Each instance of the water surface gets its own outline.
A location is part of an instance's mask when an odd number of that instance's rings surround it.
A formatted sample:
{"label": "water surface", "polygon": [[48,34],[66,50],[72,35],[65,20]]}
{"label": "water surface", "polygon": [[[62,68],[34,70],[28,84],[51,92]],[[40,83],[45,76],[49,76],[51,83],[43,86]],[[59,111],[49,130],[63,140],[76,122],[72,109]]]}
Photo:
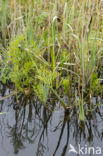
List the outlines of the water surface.
{"label": "water surface", "polygon": [[[78,145],[84,147],[88,147],[92,146],[95,150],[97,146],[101,147],[101,152],[102,150],[101,156],[103,155],[103,107],[100,106],[93,111],[86,114],[85,123],[81,122],[78,118],[78,114],[76,109],[72,110],[72,109],[65,110],[59,106],[59,102],[52,98],[48,101],[48,105],[53,105],[50,109],[55,111],[51,111],[45,108],[38,100],[35,96],[28,97],[19,95],[17,99],[15,95],[9,97],[4,100],[0,101],[0,112],[7,112],[6,114],[0,115],[0,155],[3,156],[60,156],[72,156],[85,155],[83,154],[69,153],[70,145],[74,146],[78,152]],[[4,86],[1,85],[0,90],[0,97],[3,97],[13,92],[13,91]],[[93,99],[93,104],[99,103],[100,105],[103,102],[100,97],[94,98]],[[96,155],[95,153],[89,155]],[[87,156],[90,154],[84,154]]]}

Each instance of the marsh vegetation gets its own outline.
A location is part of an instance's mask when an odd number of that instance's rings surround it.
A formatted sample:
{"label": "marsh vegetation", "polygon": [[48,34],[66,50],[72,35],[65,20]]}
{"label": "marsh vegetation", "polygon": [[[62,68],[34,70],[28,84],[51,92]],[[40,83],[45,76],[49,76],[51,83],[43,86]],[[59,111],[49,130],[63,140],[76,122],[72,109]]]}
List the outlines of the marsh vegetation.
{"label": "marsh vegetation", "polygon": [[17,100],[19,93],[26,94],[26,96],[32,95],[36,95],[43,105],[48,108],[53,106],[48,106],[48,102],[54,95],[59,101],[59,105],[64,107],[66,111],[68,109],[76,110],[77,116],[82,120],[84,120],[86,113],[89,111],[95,110],[102,103],[93,104],[92,99],[95,96],[102,96],[103,88],[103,4],[102,0],[67,0],[69,1],[61,0],[55,0],[50,1],[46,0],[1,0],[0,3],[0,74],[1,72],[0,79],[1,83],[5,84],[9,84],[17,94]]}

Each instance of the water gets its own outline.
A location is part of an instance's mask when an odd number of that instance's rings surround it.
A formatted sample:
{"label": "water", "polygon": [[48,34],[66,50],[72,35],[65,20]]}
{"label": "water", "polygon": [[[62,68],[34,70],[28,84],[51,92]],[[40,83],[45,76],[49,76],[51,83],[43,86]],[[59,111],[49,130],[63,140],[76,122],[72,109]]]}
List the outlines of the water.
{"label": "water", "polygon": [[[52,98],[48,103],[52,103],[52,107],[49,109],[54,109],[54,111],[50,111],[43,107],[40,103],[35,96],[30,97],[26,97],[21,95],[20,94],[17,101],[16,96],[10,96],[4,100],[0,101],[0,111],[8,113],[0,115],[0,156],[57,156],[76,156],[81,155],[79,156],[86,155],[84,156],[92,155],[96,155],[96,148],[99,147],[101,148],[101,156],[103,155],[103,109],[100,105],[99,108],[95,108],[96,113],[92,112],[86,113],[85,123],[81,122],[78,117],[77,111],[71,109],[64,111],[63,107],[60,107],[57,101]],[[6,87],[1,85],[0,90],[0,98],[10,94],[10,90]],[[69,153],[70,148],[71,144],[78,153],[78,146],[83,147],[83,153],[78,154],[71,152]],[[99,102],[99,104],[103,102],[100,97],[96,98],[93,98],[93,104]],[[88,154],[88,147],[94,147],[94,154]],[[85,152],[87,148],[87,153]],[[18,105],[17,102],[18,101]]]}

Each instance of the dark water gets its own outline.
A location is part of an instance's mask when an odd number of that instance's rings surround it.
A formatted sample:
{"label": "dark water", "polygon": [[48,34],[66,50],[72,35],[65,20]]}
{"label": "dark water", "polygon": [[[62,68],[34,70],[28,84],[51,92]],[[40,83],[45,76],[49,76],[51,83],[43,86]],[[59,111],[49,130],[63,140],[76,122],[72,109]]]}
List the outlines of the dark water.
{"label": "dark water", "polygon": [[[54,111],[50,111],[43,107],[37,99],[37,98],[33,96],[31,97],[27,97],[19,95],[17,100],[16,96],[10,96],[4,100],[0,101],[0,111],[8,113],[0,115],[0,156],[16,156],[14,155],[21,156],[79,156],[86,155],[84,156],[95,155],[93,156],[99,155],[103,156],[103,107],[99,106],[98,108],[94,107],[94,111],[85,114],[85,123],[81,122],[78,118],[78,114],[76,109],[74,110],[70,109],[65,111],[63,108],[59,106],[58,102],[53,99],[49,101],[53,106],[49,109],[54,109]],[[6,87],[1,85],[0,88],[0,97],[2,97],[10,94],[10,90]],[[98,97],[93,99],[93,104],[98,103],[102,105],[103,101]],[[78,153],[78,154],[69,151],[72,144]],[[94,149],[90,155],[88,147],[93,147]],[[98,154],[97,147],[101,148],[101,153]],[[79,146],[83,147],[83,151],[78,151]]]}

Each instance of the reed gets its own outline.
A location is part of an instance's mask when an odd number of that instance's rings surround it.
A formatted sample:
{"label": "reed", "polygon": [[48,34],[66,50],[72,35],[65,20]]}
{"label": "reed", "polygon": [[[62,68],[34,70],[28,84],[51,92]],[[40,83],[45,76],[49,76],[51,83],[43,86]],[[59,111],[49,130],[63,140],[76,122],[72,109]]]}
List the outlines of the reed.
{"label": "reed", "polygon": [[[80,113],[80,118],[84,119],[84,102],[85,94],[92,94],[92,95],[100,93],[100,87],[102,92],[103,87],[100,83],[98,75],[99,69],[101,65],[103,54],[103,23],[101,19],[103,19],[102,7],[102,1],[98,0],[71,0],[67,1],[61,0],[57,1],[39,0],[8,0],[0,0],[0,47],[1,45],[0,54],[2,59],[0,61],[1,78],[0,76],[1,81],[5,82],[8,80],[14,82],[16,88],[21,91],[25,91],[25,87],[34,90],[35,94],[46,104],[48,97],[50,97],[51,92],[55,94],[65,108],[66,106],[62,99],[61,94],[66,96],[71,97],[71,90],[76,90],[78,94],[77,95],[80,99],[78,104],[78,108]],[[98,86],[94,88],[93,82]],[[101,74],[101,82],[103,78]]]}

